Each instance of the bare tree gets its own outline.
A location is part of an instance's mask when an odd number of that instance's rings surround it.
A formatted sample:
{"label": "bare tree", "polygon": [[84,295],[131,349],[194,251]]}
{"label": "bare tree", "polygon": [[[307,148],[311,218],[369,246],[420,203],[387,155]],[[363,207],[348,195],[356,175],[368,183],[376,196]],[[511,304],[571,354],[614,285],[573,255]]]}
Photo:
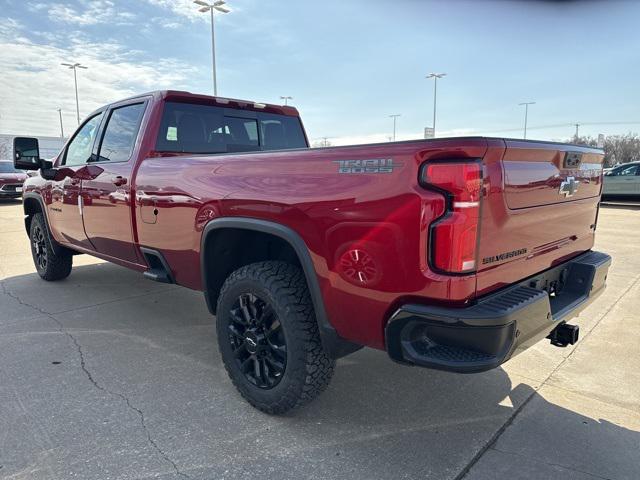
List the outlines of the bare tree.
{"label": "bare tree", "polygon": [[332,146],[332,144],[328,139],[327,137],[323,137],[322,140],[320,140],[313,142],[312,147],[315,148],[319,148],[328,147]]}
{"label": "bare tree", "polygon": [[629,133],[625,135],[610,136],[606,138],[604,148],[606,157],[608,157],[609,164],[611,165],[640,160],[640,137],[634,133]]}
{"label": "bare tree", "polygon": [[[630,132],[623,135],[612,135],[606,137],[603,149],[605,154],[604,163],[607,167],[614,165],[635,161],[640,161],[640,135]],[[591,146],[597,146],[597,140],[592,137],[574,137],[568,142]]]}

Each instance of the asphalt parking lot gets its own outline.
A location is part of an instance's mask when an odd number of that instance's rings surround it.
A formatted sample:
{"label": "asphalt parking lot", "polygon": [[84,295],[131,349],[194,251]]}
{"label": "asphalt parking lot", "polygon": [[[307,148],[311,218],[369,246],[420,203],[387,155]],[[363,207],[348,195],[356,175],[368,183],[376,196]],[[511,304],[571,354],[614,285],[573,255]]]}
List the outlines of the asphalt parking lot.
{"label": "asphalt parking lot", "polygon": [[596,247],[615,257],[606,292],[580,316],[581,339],[577,346],[561,349],[542,343],[500,368],[483,374],[459,375],[395,365],[381,352],[366,349],[340,361],[331,386],[316,402],[287,416],[270,418],[244,403],[225,375],[215,344],[214,318],[208,314],[201,294],[178,287],[150,282],[137,273],[84,256],[75,257],[75,269],[67,280],[51,284],[40,280],[33,267],[18,201],[0,201],[0,479],[179,479],[300,478],[363,479],[638,479],[640,474],[640,210],[626,207],[601,208]]}

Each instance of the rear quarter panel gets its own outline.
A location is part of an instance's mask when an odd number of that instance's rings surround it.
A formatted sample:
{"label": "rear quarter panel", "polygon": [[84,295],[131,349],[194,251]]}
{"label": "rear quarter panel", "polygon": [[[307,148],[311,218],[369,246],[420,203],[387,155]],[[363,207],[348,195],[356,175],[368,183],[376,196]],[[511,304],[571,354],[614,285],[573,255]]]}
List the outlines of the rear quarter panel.
{"label": "rear quarter panel", "polygon": [[[341,336],[352,341],[383,349],[383,328],[388,315],[402,302],[416,297],[437,302],[463,304],[475,295],[475,276],[441,276],[430,271],[426,261],[427,225],[442,213],[444,201],[440,195],[423,189],[418,184],[419,165],[431,158],[481,158],[487,150],[486,139],[454,139],[319,149],[198,157],[170,157],[148,158],[142,161],[137,172],[136,220],[140,245],[160,249],[169,263],[179,284],[202,290],[200,266],[200,244],[203,227],[212,219],[222,217],[249,217],[280,223],[293,229],[304,239],[312,257],[329,319]],[[340,160],[390,159],[395,166],[390,173],[339,173]],[[151,215],[154,208],[158,210],[158,216]]]}

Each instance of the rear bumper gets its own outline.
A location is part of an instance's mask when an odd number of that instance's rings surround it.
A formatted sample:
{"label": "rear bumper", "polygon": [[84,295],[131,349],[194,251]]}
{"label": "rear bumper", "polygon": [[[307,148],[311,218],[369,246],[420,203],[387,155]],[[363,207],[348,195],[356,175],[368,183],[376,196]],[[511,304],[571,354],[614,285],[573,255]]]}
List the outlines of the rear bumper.
{"label": "rear bumper", "polygon": [[385,333],[386,348],[392,359],[402,363],[464,373],[480,372],[494,368],[546,337],[557,326],[576,316],[604,290],[611,258],[608,254],[590,251],[544,272],[478,300],[476,304],[463,308],[452,308],[412,304],[404,305],[393,314],[387,325]]}

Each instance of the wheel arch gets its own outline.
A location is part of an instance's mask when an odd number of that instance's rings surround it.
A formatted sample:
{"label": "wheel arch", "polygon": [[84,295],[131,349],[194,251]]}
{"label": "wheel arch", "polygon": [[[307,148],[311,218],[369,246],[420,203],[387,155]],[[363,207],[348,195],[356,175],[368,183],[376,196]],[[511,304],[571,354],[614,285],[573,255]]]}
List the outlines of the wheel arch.
{"label": "wheel arch", "polygon": [[23,194],[23,209],[25,216],[24,220],[27,236],[31,235],[30,234],[31,220],[35,214],[40,213],[42,214],[48,234],[47,236],[52,248],[57,255],[65,248],[56,241],[53,237],[48,218],[47,211],[45,207],[44,202],[40,195],[28,192],[28,193]]}
{"label": "wheel arch", "polygon": [[[287,226],[275,222],[245,217],[222,217],[210,221],[204,228],[201,240],[200,264],[204,294],[209,311],[215,315],[217,299],[222,285],[230,273],[230,264],[237,268],[244,264],[232,261],[227,263],[228,267],[216,270],[213,265],[222,254],[220,244],[220,233],[232,231],[241,231],[251,234],[265,235],[279,239],[282,255],[289,256],[296,256],[290,260],[297,263],[303,271],[313,304],[323,347],[332,358],[339,358],[357,350],[362,346],[350,342],[340,337],[329,321],[316,272],[308,247],[300,235]],[[235,249],[244,248],[240,245],[235,244]],[[227,253],[226,258],[233,256]]]}
{"label": "wheel arch", "polygon": [[24,194],[23,199],[23,209],[25,216],[24,220],[26,232],[28,236],[30,232],[30,226],[32,217],[37,213],[43,213],[48,229],[48,222],[42,202],[41,198],[37,195],[33,194]]}

